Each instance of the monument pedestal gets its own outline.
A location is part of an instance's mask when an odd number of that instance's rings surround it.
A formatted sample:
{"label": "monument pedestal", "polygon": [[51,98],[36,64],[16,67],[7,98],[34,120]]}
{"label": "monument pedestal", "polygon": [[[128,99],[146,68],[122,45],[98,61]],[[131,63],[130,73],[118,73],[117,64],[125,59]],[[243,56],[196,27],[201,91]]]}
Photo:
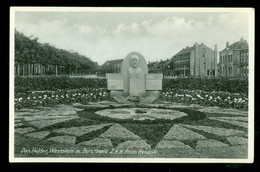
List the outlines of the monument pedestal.
{"label": "monument pedestal", "polygon": [[111,90],[110,92],[110,96],[123,96],[123,91],[117,91]]}
{"label": "monument pedestal", "polygon": [[146,91],[145,95],[150,96],[159,96],[160,92],[158,91]]}

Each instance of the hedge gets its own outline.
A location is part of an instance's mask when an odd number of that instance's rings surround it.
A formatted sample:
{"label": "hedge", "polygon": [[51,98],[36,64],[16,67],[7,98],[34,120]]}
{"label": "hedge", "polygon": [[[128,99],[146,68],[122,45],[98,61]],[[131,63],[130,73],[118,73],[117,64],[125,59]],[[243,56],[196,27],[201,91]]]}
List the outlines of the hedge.
{"label": "hedge", "polygon": [[180,89],[197,90],[201,90],[209,92],[214,91],[223,91],[231,93],[241,93],[248,94],[248,81],[247,79],[243,79],[223,78],[184,78],[168,79],[164,78],[163,81],[163,90],[166,91],[169,89]]}
{"label": "hedge", "polygon": [[[15,77],[15,93],[21,93],[33,91],[59,90],[69,89],[90,88],[106,88],[107,83],[105,78],[82,78],[60,77],[51,76],[49,77]],[[215,78],[181,78],[171,79],[163,78],[163,92],[172,89],[181,89],[196,90],[209,91],[207,92],[214,91],[223,91],[233,93],[239,93],[248,94],[248,80],[244,79]]]}
{"label": "hedge", "polygon": [[81,78],[61,77],[50,76],[48,77],[44,76],[46,77],[16,77],[15,80],[15,94],[20,93],[24,93],[34,91],[47,91],[63,90],[67,90],[83,88],[106,88],[106,79],[104,78]]}

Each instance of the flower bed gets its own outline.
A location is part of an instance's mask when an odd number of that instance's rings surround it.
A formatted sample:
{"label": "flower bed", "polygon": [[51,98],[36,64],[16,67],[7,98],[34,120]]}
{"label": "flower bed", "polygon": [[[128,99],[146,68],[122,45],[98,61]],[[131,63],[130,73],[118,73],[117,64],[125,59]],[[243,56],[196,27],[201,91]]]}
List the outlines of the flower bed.
{"label": "flower bed", "polygon": [[30,93],[18,93],[16,98],[15,99],[15,108],[18,109],[26,107],[35,106],[39,105],[48,106],[63,103],[70,103],[79,102],[84,103],[88,102],[104,100],[108,99],[109,95],[106,89],[98,88],[83,88],[79,89],[66,90],[46,91],[34,91]]}
{"label": "flower bed", "polygon": [[163,91],[160,96],[161,99],[168,101],[176,102],[181,103],[197,104],[211,106],[227,107],[239,109],[248,109],[248,99],[247,94],[239,93],[232,93],[221,91],[213,91],[209,92],[200,90],[177,89],[167,89],[167,91]]}
{"label": "flower bed", "polygon": [[[15,77],[15,108],[17,109],[25,107],[40,105],[52,105],[62,103],[80,102],[81,103],[108,99],[109,95],[106,89],[106,78],[78,78],[47,76],[42,77]],[[163,78],[163,90],[161,93],[160,98],[164,100],[175,102],[204,105],[209,106],[229,107],[239,109],[248,109],[248,80],[244,79],[213,78],[185,78],[169,79]]]}

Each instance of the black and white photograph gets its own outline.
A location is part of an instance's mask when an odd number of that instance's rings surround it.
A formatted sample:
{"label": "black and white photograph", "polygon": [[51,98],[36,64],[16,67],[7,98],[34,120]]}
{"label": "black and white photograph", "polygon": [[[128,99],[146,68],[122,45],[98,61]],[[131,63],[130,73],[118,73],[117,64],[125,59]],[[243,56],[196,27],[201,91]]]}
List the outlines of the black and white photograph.
{"label": "black and white photograph", "polygon": [[133,8],[119,7],[10,7],[10,45],[9,158],[9,162],[118,162],[185,163],[253,163],[254,159],[254,35],[255,13],[253,8],[159,8],[137,7]]}

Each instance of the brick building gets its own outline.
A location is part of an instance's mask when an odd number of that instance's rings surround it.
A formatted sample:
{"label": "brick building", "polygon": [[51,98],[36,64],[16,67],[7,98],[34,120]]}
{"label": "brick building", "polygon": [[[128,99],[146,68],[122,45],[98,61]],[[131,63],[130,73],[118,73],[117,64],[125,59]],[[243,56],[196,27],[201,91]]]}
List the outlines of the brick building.
{"label": "brick building", "polygon": [[151,73],[162,73],[167,76],[172,75],[173,75],[173,61],[169,59],[165,60],[162,60],[158,62],[159,61],[153,62],[149,62],[148,65],[148,72]]}
{"label": "brick building", "polygon": [[121,71],[121,65],[123,61],[123,59],[119,59],[115,60],[109,60],[104,63],[99,69],[99,73],[101,74],[112,73],[120,73]]}
{"label": "brick building", "polygon": [[242,38],[241,37],[240,41],[234,43],[230,45],[229,46],[229,42],[226,43],[226,48],[223,50],[219,52],[219,62],[218,64],[219,76],[226,77],[244,77],[248,76],[248,58],[249,60],[248,51],[248,45],[247,41]]}
{"label": "brick building", "polygon": [[174,55],[172,59],[173,61],[173,72],[174,76],[192,76],[196,77],[201,76],[216,76],[217,72],[215,72],[217,68],[217,47],[215,44],[215,50],[213,50],[208,47],[202,43],[200,44],[196,43],[191,47],[187,47],[183,49],[175,55]]}

